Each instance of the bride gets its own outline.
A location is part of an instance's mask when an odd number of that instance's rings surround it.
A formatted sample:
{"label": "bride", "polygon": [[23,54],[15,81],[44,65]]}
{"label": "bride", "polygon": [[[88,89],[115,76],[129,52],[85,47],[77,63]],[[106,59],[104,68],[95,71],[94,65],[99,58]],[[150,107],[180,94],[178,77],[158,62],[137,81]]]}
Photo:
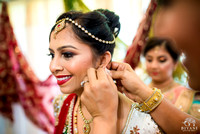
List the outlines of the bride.
{"label": "bride", "polygon": [[[119,35],[120,27],[119,16],[109,10],[99,9],[85,13],[73,11],[61,14],[58,18],[50,33],[49,55],[51,56],[50,69],[53,75],[57,78],[57,82],[60,87],[60,89],[63,94],[54,98],[55,126],[55,134],[65,134],[76,133],[83,134],[96,133],[93,129],[93,118],[83,103],[81,103],[81,95],[84,89],[84,86],[88,86],[91,81],[94,83],[98,81],[102,86],[100,90],[106,88],[112,88],[118,90],[114,82],[105,69],[108,64],[110,63],[115,46],[115,38]],[[117,133],[131,134],[134,133],[161,133],[156,123],[154,122],[149,114],[142,112],[136,108],[138,105],[120,93],[118,93],[119,101],[117,106],[111,104],[110,107],[118,107],[118,111],[116,111],[118,115],[117,124]],[[108,84],[104,84],[105,80]],[[95,84],[91,85],[95,88]]]}

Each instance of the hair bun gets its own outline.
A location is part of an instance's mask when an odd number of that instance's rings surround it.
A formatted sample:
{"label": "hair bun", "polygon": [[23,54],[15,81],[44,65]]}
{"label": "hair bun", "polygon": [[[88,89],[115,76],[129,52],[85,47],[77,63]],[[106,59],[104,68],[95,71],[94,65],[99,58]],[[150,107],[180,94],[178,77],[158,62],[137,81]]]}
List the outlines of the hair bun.
{"label": "hair bun", "polygon": [[104,15],[106,18],[108,25],[110,28],[115,37],[117,37],[120,31],[120,27],[119,16],[117,15],[113,12],[107,9],[99,9],[95,10],[97,11]]}

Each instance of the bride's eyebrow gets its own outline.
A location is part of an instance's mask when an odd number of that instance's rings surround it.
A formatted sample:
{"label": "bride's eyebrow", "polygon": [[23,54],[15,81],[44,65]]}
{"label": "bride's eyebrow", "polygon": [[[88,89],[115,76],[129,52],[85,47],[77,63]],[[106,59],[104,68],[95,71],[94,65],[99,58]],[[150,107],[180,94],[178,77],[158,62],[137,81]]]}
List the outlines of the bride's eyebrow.
{"label": "bride's eyebrow", "polygon": [[[65,48],[72,48],[78,50],[76,47],[69,45],[65,45],[67,46],[62,46],[58,48],[57,47],[57,51],[60,51]],[[49,51],[55,52],[54,51],[54,50],[50,48],[49,47]]]}
{"label": "bride's eyebrow", "polygon": [[57,47],[57,51],[59,51],[65,48],[70,48],[77,49],[77,48],[71,45],[64,45],[66,46],[62,46],[58,48]]}

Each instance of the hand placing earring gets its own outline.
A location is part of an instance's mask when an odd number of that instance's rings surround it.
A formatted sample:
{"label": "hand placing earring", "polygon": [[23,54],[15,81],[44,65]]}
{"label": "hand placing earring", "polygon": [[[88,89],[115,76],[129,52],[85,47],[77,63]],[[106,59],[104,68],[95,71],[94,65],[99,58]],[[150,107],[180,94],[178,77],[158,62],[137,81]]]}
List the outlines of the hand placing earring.
{"label": "hand placing earring", "polygon": [[[118,95],[117,88],[110,75],[106,72],[104,68],[99,68],[97,69],[93,68],[89,68],[87,72],[87,77],[89,81],[90,82],[83,82],[84,84],[84,88],[83,92],[81,96],[81,102],[85,105],[87,109],[94,118],[94,122],[96,122],[98,120],[102,120],[108,123],[108,122],[112,124],[112,123],[116,123],[117,116],[118,100]],[[111,96],[114,99],[110,99]],[[84,77],[84,81],[86,80]]]}

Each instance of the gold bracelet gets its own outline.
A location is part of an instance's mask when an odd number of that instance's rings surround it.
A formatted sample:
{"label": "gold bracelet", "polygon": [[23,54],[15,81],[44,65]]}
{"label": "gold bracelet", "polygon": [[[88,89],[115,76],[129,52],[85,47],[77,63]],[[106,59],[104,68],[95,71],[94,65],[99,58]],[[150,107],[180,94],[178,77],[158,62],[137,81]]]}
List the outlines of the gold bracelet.
{"label": "gold bracelet", "polygon": [[161,102],[163,98],[163,95],[160,90],[161,89],[153,88],[154,92],[151,96],[142,103],[137,106],[137,107],[140,111],[148,113],[155,109]]}

